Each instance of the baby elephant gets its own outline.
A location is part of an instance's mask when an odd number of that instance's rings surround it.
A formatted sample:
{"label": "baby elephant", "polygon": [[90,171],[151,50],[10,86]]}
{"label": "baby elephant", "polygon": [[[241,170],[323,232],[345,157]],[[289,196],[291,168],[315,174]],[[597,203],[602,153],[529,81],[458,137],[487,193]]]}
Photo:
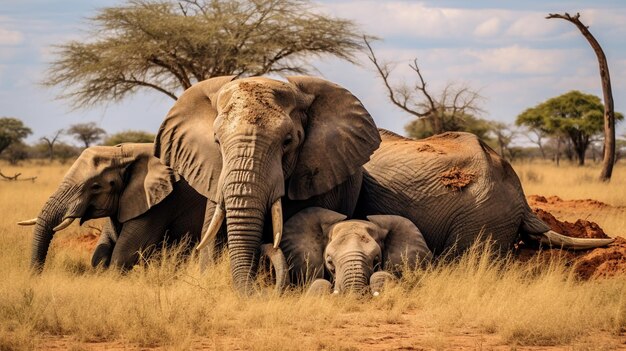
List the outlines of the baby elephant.
{"label": "baby elephant", "polygon": [[[317,207],[310,207],[299,212],[285,223],[282,240],[280,246],[286,256],[290,269],[291,282],[302,284],[317,279],[312,285],[309,292],[316,293],[333,289],[334,293],[350,291],[361,293],[370,291],[377,296],[384,280],[393,279],[392,273],[398,276],[403,266],[414,267],[431,259],[432,255],[419,229],[410,221],[403,217],[392,215],[370,215],[366,220],[346,220],[346,216],[333,211]],[[327,280],[334,280],[334,286]]]}

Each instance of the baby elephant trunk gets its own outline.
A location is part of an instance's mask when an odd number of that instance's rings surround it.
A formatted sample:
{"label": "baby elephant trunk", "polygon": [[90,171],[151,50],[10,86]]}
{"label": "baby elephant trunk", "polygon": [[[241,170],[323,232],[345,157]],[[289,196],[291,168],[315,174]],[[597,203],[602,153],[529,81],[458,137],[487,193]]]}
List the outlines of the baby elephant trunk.
{"label": "baby elephant trunk", "polygon": [[369,293],[369,278],[372,273],[372,268],[366,263],[365,258],[359,255],[347,258],[341,266],[342,267],[337,273],[335,285],[335,292],[346,292],[360,294],[364,294]]}

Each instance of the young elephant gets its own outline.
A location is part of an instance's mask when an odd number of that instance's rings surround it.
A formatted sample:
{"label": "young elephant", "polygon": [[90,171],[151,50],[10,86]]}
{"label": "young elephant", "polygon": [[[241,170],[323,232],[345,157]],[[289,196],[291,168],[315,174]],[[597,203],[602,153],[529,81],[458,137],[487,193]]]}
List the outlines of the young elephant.
{"label": "young elephant", "polygon": [[[408,219],[393,215],[370,215],[366,220],[346,220],[346,216],[333,211],[317,207],[310,207],[299,212],[285,223],[281,248],[287,258],[292,282],[301,284],[317,278],[334,279],[334,293],[349,291],[361,292],[366,291],[368,287],[376,294],[380,288],[379,279],[385,279],[391,275],[375,271],[381,271],[399,275],[403,266],[414,267],[432,258],[432,254],[418,228]],[[312,286],[311,290],[325,290],[331,287],[331,283],[317,280]],[[377,285],[374,290],[369,284]]]}
{"label": "young elephant", "polygon": [[203,226],[206,198],[198,193],[170,168],[162,164],[159,159],[153,156],[153,144],[128,144],[113,146],[97,146],[86,149],[74,163],[55,192],[44,205],[38,217],[18,224],[25,225],[35,225],[31,261],[31,267],[41,269],[44,265],[50,243],[55,233],[68,227],[78,217],[81,224],[89,219],[109,217],[110,221],[105,227],[92,259],[92,264],[111,264],[124,268],[131,268],[138,260],[138,252],[160,245],[164,241],[166,232],[169,240],[178,240],[189,234],[191,242],[197,242]]}

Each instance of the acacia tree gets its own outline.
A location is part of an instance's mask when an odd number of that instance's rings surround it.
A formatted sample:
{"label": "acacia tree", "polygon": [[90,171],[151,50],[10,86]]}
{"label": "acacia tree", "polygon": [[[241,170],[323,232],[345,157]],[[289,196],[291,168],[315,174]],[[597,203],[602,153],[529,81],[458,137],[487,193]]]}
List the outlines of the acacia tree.
{"label": "acacia tree", "polygon": [[16,118],[8,117],[2,117],[0,120],[0,154],[6,149],[13,144],[19,143],[23,139],[29,135],[32,134],[32,130],[24,125],[22,121]]}
{"label": "acacia tree", "polygon": [[89,147],[94,143],[101,139],[106,133],[104,129],[97,127],[96,123],[93,122],[85,123],[71,125],[66,132],[70,135],[73,135],[75,139],[83,143],[85,148]]}
{"label": "acacia tree", "polygon": [[[571,91],[565,94],[550,99],[532,108],[527,109],[516,118],[516,124],[534,128],[538,128],[555,137],[566,136],[571,143],[577,156],[579,165],[584,165],[586,151],[593,137],[603,130],[603,114],[604,108],[599,97],[577,91]],[[619,112],[614,115],[619,120],[624,118]]]}
{"label": "acacia tree", "polygon": [[480,104],[484,98],[477,92],[466,86],[456,86],[449,83],[436,98],[427,89],[427,85],[415,58],[409,66],[417,76],[417,82],[411,87],[405,84],[393,86],[389,79],[393,68],[387,63],[381,62],[377,59],[368,39],[364,37],[365,44],[369,52],[368,57],[375,67],[387,90],[390,102],[417,119],[406,125],[407,132],[413,137],[420,138],[448,131],[469,131],[484,137],[489,130],[487,122],[477,117],[483,111]]}
{"label": "acacia tree", "polygon": [[57,46],[57,57],[52,63],[43,82],[47,86],[61,86],[64,92],[60,97],[69,99],[75,107],[83,107],[106,101],[118,101],[141,88],[155,89],[175,100],[180,90],[187,89],[195,82],[222,75],[252,76],[270,73],[306,73],[312,68],[305,62],[312,57],[327,54],[353,62],[355,53],[363,47],[360,40],[362,35],[351,21],[334,18],[314,12],[306,0],[127,0],[124,5],[104,8],[88,20],[91,30],[89,40],[84,42],[74,41]]}
{"label": "acacia tree", "polygon": [[603,118],[604,122],[604,150],[602,171],[600,177],[601,181],[610,181],[615,160],[615,150],[616,146],[615,135],[615,128],[616,116],[614,112],[614,105],[608,65],[606,57],[599,43],[584,24],[580,20],[580,14],[578,13],[574,16],[567,13],[563,14],[549,14],[546,19],[558,18],[563,19],[575,25],[593,48],[598,60],[600,74],[602,85],[604,104]]}

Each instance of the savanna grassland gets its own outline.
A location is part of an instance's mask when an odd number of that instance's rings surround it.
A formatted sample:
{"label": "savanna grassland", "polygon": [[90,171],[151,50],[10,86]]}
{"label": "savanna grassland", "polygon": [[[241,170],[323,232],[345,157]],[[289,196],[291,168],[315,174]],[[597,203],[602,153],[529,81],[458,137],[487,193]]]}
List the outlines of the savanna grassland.
{"label": "savanna grassland", "polygon": [[[400,283],[388,289],[379,298],[333,297],[306,297],[299,291],[290,291],[278,297],[271,288],[261,284],[256,295],[243,299],[236,296],[231,288],[228,262],[220,260],[201,273],[195,260],[181,261],[174,250],[137,267],[127,274],[92,269],[89,265],[89,233],[97,233],[101,223],[93,220],[80,227],[76,224],[56,235],[44,273],[32,276],[28,268],[32,228],[15,226],[16,221],[36,216],[41,206],[60,181],[68,166],[28,163],[18,168],[0,163],[2,173],[38,177],[35,182],[0,182],[0,350],[25,349],[198,349],[285,350],[496,349],[559,348],[586,350],[626,348],[626,275],[581,282],[562,261],[521,263],[509,257],[495,260],[485,253],[489,249],[477,247],[455,263],[435,265],[422,270],[407,272]],[[594,199],[613,205],[609,209],[590,211],[585,217],[600,224],[608,234],[626,236],[626,164],[617,165],[611,184],[597,182],[598,167],[555,166],[547,164],[515,164],[527,194],[557,195],[565,199]]]}

